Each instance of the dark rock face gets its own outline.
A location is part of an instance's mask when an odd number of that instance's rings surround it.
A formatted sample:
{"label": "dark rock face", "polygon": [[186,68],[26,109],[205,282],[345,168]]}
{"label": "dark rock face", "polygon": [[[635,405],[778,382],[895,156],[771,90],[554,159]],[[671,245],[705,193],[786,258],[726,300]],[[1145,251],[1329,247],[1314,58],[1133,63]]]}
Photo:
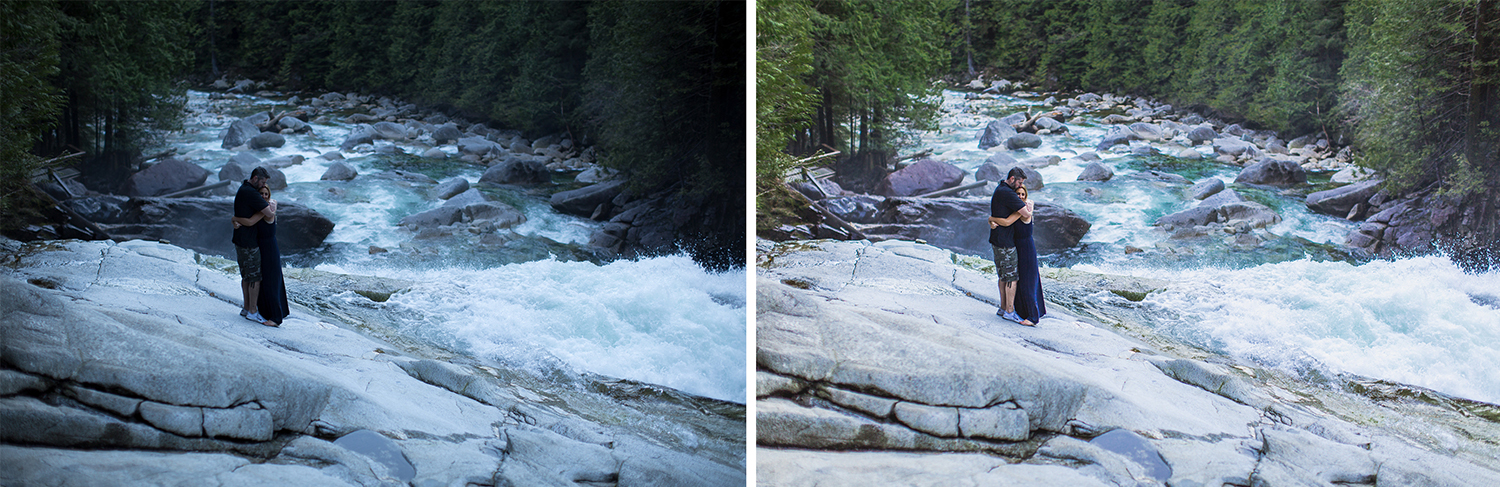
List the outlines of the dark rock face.
{"label": "dark rock face", "polygon": [[[203,253],[217,255],[233,259],[236,253],[230,239],[233,228],[229,220],[233,211],[233,197],[193,198],[169,198],[100,196],[70,200],[65,204],[85,218],[97,224],[118,241],[133,239],[167,240],[176,245]],[[277,217],[277,240],[284,255],[318,248],[334,227],[333,222],[315,211],[293,203],[279,202]]]}
{"label": "dark rock face", "polygon": [[1235,183],[1264,185],[1280,187],[1288,187],[1307,183],[1307,174],[1297,163],[1285,160],[1265,159],[1246,167],[1236,178]]}
{"label": "dark rock face", "polygon": [[876,187],[875,193],[886,196],[914,196],[957,186],[963,181],[965,175],[964,171],[951,164],[929,159],[925,159],[888,175]]}
{"label": "dark rock face", "polygon": [[1426,189],[1396,200],[1378,192],[1367,201],[1355,204],[1368,206],[1371,214],[1361,226],[1348,234],[1346,244],[1378,256],[1422,255],[1441,250],[1460,267],[1472,272],[1483,272],[1500,268],[1500,237],[1495,215],[1500,208],[1500,196],[1489,194],[1472,195],[1467,198],[1437,195]]}
{"label": "dark rock face", "polygon": [[[988,218],[990,209],[988,198],[887,198],[880,206],[880,213],[862,229],[871,240],[898,239],[921,239],[934,246],[966,254],[987,257],[992,255],[989,234]],[[1085,219],[1070,210],[1057,206],[1039,202],[1036,208],[1034,224],[1034,237],[1039,253],[1049,253],[1076,247],[1091,226]]]}
{"label": "dark rock face", "polygon": [[128,196],[157,196],[196,187],[202,186],[210,174],[210,172],[194,164],[176,159],[166,159],[129,177],[120,188],[121,193]]}
{"label": "dark rock face", "polygon": [[1349,214],[1356,204],[1367,201],[1378,192],[1382,180],[1371,180],[1329,190],[1312,193],[1307,196],[1306,203],[1309,209],[1321,213],[1343,217]]}
{"label": "dark rock face", "polygon": [[[738,266],[743,258],[744,245],[743,232],[721,231],[743,221],[743,215],[733,201],[706,201],[700,198],[668,192],[659,193],[640,198],[628,193],[620,193],[616,186],[615,197],[597,210],[598,219],[608,219],[606,225],[591,236],[590,244],[609,257],[632,258],[685,252],[701,265],[713,269],[725,269]],[[619,183],[602,183],[593,186],[601,186]],[[554,195],[554,207],[558,201]]]}

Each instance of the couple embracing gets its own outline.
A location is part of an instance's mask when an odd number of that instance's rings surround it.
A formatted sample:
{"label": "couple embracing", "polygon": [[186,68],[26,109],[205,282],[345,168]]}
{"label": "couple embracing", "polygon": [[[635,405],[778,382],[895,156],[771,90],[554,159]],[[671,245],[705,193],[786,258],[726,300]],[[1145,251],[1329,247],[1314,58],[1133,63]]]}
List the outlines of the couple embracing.
{"label": "couple embracing", "polygon": [[1008,320],[1027,326],[1034,326],[1046,312],[1041,290],[1039,268],[1035,244],[1032,237],[1034,204],[1029,198],[1029,192],[1025,186],[1026,175],[1021,168],[1012,168],[1005,179],[992,196],[989,241],[992,245],[999,282],[1002,306],[996,314]]}
{"label": "couple embracing", "polygon": [[288,314],[288,304],[280,261],[275,226],[277,203],[272,199],[267,184],[268,170],[257,166],[236,193],[232,220],[234,228],[232,240],[236,248],[236,255],[241,274],[244,304],[239,314],[249,320],[273,327],[279,326]]}

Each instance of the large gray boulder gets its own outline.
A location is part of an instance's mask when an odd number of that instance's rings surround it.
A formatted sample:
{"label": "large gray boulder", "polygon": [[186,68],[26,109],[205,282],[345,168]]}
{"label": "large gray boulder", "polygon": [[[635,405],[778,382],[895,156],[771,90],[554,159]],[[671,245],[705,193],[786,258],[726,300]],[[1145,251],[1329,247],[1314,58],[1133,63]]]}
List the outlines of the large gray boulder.
{"label": "large gray boulder", "polygon": [[1187,136],[1194,144],[1199,144],[1217,139],[1219,135],[1213,128],[1205,125],[1201,125],[1192,128],[1188,131]]}
{"label": "large gray boulder", "polygon": [[1035,148],[1040,146],[1042,142],[1041,138],[1035,134],[1031,133],[1019,133],[1006,139],[1005,144],[1006,148],[1010,150],[1016,150],[1028,148]]}
{"label": "large gray boulder", "polygon": [[443,180],[433,189],[433,193],[437,198],[445,200],[449,199],[470,189],[470,185],[468,181],[462,177],[455,176]]}
{"label": "large gray boulder", "polygon": [[1231,156],[1240,156],[1248,152],[1252,153],[1256,150],[1254,144],[1236,137],[1220,137],[1212,140],[1213,146],[1218,153]]}
{"label": "large gray boulder", "polygon": [[343,181],[353,180],[358,174],[356,169],[350,164],[344,161],[337,161],[329,165],[329,168],[321,175],[320,180]]}
{"label": "large gray boulder", "polygon": [[[112,236],[121,239],[136,238],[148,240],[166,240],[175,245],[207,254],[217,255],[233,259],[236,253],[231,242],[232,225],[226,219],[233,214],[233,197],[211,197],[157,198],[88,197],[69,200],[66,204],[85,218],[97,224]],[[335,224],[314,210],[289,201],[279,201],[277,238],[281,250],[285,255],[319,248]],[[239,182],[230,185],[237,190]]]}
{"label": "large gray boulder", "polygon": [[122,185],[120,189],[121,194],[128,196],[157,196],[204,185],[211,172],[189,162],[168,158],[130,176]]}
{"label": "large gray boulder", "polygon": [[277,148],[282,147],[285,143],[285,137],[278,133],[270,132],[263,132],[252,137],[248,143],[250,149],[255,150],[270,148]]}
{"label": "large gray boulder", "polygon": [[1090,162],[1077,177],[1077,181],[1102,182],[1110,180],[1114,174],[1112,170],[1098,162]]}
{"label": "large gray boulder", "polygon": [[1245,199],[1232,189],[1220,192],[1201,201],[1195,207],[1158,218],[1154,225],[1167,230],[1174,230],[1216,224],[1229,224],[1242,223],[1251,228],[1263,228],[1281,222],[1281,216],[1267,206]]}
{"label": "large gray boulder", "polygon": [[1127,127],[1117,125],[1110,127],[1102,139],[1100,143],[1096,145],[1095,150],[1100,151],[1107,150],[1117,145],[1126,144],[1133,140],[1140,140],[1141,137]]}
{"label": "large gray boulder", "polygon": [[978,147],[981,149],[987,149],[1004,144],[1006,140],[1013,136],[1017,133],[1015,129],[1008,124],[1000,120],[996,120],[988,123],[981,133],[979,139]]}
{"label": "large gray boulder", "polygon": [[957,186],[962,183],[965,176],[964,171],[949,163],[928,159],[924,159],[888,175],[877,184],[874,193],[886,196],[914,196]]}
{"label": "large gray boulder", "polygon": [[376,133],[374,129],[367,125],[360,125],[353,128],[350,133],[340,145],[341,151],[349,151],[361,144],[373,144],[376,137]]}
{"label": "large gray boulder", "polygon": [[230,125],[223,133],[222,138],[221,148],[226,149],[232,149],[249,143],[252,138],[260,133],[259,129],[252,123],[242,120],[237,120]]}
{"label": "large gray boulder", "polygon": [[[991,256],[987,218],[990,211],[988,198],[887,198],[880,206],[880,213],[861,230],[873,240],[923,240],[938,247],[970,255]],[[1044,202],[1037,202],[1034,223],[1034,240],[1040,253],[1050,253],[1076,247],[1091,226],[1085,219],[1070,210]]]}
{"label": "large gray boulder", "polygon": [[498,152],[504,149],[497,144],[481,136],[460,138],[457,142],[458,148],[461,154],[483,156],[493,152]]}
{"label": "large gray boulder", "polygon": [[1225,189],[1225,185],[1222,180],[1215,178],[1207,178],[1195,183],[1188,189],[1188,193],[1193,199],[1202,200],[1219,193]]}
{"label": "large gray boulder", "polygon": [[432,136],[435,143],[444,144],[455,141],[463,137],[463,134],[454,123],[445,123],[434,130]]}
{"label": "large gray boulder", "polygon": [[372,127],[375,132],[376,137],[388,140],[405,140],[408,136],[408,132],[405,126],[391,122],[377,122]]}
{"label": "large gray boulder", "polygon": [[1366,202],[1378,192],[1382,180],[1369,180],[1363,182],[1339,187],[1330,190],[1315,192],[1308,195],[1305,201],[1310,210],[1320,213],[1343,217],[1349,214],[1351,209],[1357,204]]}
{"label": "large gray boulder", "polygon": [[1285,188],[1305,184],[1307,180],[1307,173],[1297,163],[1286,160],[1279,160],[1267,158],[1245,167],[1235,179],[1235,183],[1272,186]]}
{"label": "large gray boulder", "polygon": [[559,211],[582,216],[592,216],[599,205],[608,203],[622,192],[625,181],[611,181],[553,194],[550,199],[551,206]]}
{"label": "large gray boulder", "polygon": [[529,184],[550,182],[550,173],[544,164],[529,157],[508,157],[486,170],[480,179],[480,183],[505,184]]}

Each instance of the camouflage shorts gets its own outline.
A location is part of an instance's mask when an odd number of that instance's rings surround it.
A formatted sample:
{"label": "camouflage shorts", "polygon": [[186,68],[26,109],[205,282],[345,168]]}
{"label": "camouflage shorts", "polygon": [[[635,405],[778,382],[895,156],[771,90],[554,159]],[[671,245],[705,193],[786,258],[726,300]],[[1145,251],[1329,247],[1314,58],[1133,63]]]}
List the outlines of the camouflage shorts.
{"label": "camouflage shorts", "polygon": [[259,247],[242,247],[236,246],[236,254],[242,280],[246,282],[258,282],[262,280],[261,263],[261,253]]}
{"label": "camouflage shorts", "polygon": [[992,246],[994,254],[994,260],[998,276],[1001,282],[1013,282],[1018,281],[1018,255],[1016,247],[1010,247],[1004,248]]}

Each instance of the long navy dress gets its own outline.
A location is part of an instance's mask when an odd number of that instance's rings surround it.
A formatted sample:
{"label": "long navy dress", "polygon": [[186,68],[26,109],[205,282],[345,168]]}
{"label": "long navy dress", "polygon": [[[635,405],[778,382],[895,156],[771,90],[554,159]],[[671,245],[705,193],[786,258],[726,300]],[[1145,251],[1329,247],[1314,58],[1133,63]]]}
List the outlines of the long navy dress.
{"label": "long navy dress", "polygon": [[1033,223],[1022,223],[1018,221],[1014,227],[1014,236],[1018,257],[1018,280],[1015,301],[1015,309],[1019,316],[1036,324],[1046,313],[1041,286],[1038,259],[1033,236]]}
{"label": "long navy dress", "polygon": [[261,316],[268,320],[281,324],[289,314],[288,302],[280,260],[279,249],[276,238],[276,224],[262,221],[255,226],[257,230],[257,240],[261,253],[262,278],[257,305]]}

